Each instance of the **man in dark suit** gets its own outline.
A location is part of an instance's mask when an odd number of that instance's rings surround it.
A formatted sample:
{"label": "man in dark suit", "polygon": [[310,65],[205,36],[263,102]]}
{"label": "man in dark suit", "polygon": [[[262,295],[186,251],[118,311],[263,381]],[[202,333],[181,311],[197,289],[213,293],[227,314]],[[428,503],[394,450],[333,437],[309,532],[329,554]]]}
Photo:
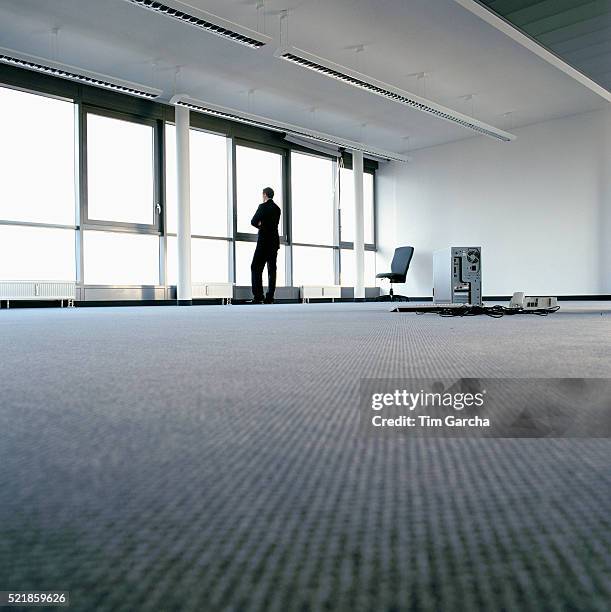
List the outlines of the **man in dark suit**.
{"label": "man in dark suit", "polygon": [[[281,213],[281,209],[273,202],[274,190],[270,187],[266,187],[263,191],[263,202],[258,208],[250,223],[258,230],[258,239],[251,266],[252,278],[253,303],[273,303],[276,283],[277,256],[280,244],[278,229]],[[268,290],[264,299],[263,290],[262,275],[264,266],[267,265],[268,273]]]}

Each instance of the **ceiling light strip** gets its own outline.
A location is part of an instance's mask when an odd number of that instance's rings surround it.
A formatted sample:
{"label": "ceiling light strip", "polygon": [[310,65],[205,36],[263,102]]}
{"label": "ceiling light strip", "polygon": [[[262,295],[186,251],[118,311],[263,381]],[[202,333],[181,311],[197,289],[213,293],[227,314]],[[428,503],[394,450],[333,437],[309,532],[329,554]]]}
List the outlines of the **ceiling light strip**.
{"label": "ceiling light strip", "polygon": [[403,155],[368,146],[358,142],[339,138],[323,133],[309,130],[301,127],[272,120],[233,109],[223,107],[192,99],[184,95],[177,95],[171,99],[170,103],[188,108],[194,111],[227,120],[233,121],[260,128],[307,139],[345,149],[361,151],[372,158],[389,161],[406,162],[410,159]]}
{"label": "ceiling light strip", "polygon": [[0,63],[41,73],[117,92],[148,99],[154,99],[164,93],[160,90],[135,83],[84,70],[80,68],[62,64],[38,57],[28,55],[12,50],[0,48]]}
{"label": "ceiling light strip", "polygon": [[171,18],[249,47],[257,49],[263,46],[273,39],[267,36],[225,20],[221,18],[176,0],[167,0],[163,2],[158,2],[154,0],[125,0],[131,3],[162,15]]}
{"label": "ceiling light strip", "polygon": [[480,134],[506,142],[516,140],[514,135],[484,123],[406,91],[399,89],[347,68],[322,59],[295,48],[286,48],[276,51],[275,56],[300,66],[385,98],[392,101],[400,103],[414,109],[474,131]]}

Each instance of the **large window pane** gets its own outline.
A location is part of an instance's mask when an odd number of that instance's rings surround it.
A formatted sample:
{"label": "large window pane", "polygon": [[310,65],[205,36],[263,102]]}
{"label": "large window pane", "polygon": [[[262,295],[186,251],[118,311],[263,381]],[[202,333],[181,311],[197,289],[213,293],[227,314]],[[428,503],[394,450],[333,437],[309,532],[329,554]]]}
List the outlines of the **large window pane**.
{"label": "large window pane", "polygon": [[[227,137],[191,129],[190,136],[191,227],[191,233],[198,235],[226,237],[230,235],[228,230]],[[174,125],[166,124],[166,222],[167,232],[177,233],[176,140],[176,130]]]}
{"label": "large window pane", "polygon": [[0,226],[0,280],[39,280],[44,281],[51,280],[74,281],[76,276],[75,269],[75,231],[68,229],[44,228],[21,226]]}
{"label": "large window pane", "polygon": [[297,242],[326,245],[333,245],[334,241],[334,165],[331,160],[300,153],[292,152],[291,157],[291,203],[292,241]]}
{"label": "large window pane", "polygon": [[19,221],[71,225],[75,224],[75,212],[74,105],[68,102],[0,87],[0,110],[2,117],[0,124],[0,219]]}
{"label": "large window pane", "polygon": [[84,234],[85,284],[130,285],[159,285],[159,237],[155,235],[149,235],[118,232],[86,231]]}
{"label": "large window pane", "polygon": [[[262,190],[266,187],[271,187],[275,192],[274,200],[282,209],[283,195],[282,168],[282,156],[279,154],[243,146],[236,146],[237,205],[237,231],[243,233],[256,233],[256,229],[251,226],[250,222],[258,206],[262,201]],[[279,230],[282,236],[282,220],[281,218]]]}
{"label": "large window pane", "polygon": [[[250,268],[256,245],[256,242],[248,242],[238,241],[236,244],[236,277],[238,285],[251,285],[251,270]],[[282,244],[277,255],[277,276],[276,283],[277,287],[286,285],[285,276],[285,250]],[[263,273],[263,285],[267,286],[267,267],[265,267]]]}
{"label": "large window pane", "polygon": [[97,115],[89,113],[87,117],[87,173],[88,195],[88,215],[90,219],[150,225],[154,223],[154,131],[152,126]]}
{"label": "large window pane", "polygon": [[[354,203],[354,184],[353,171],[342,168],[340,171],[340,197],[341,219],[341,241],[346,242],[353,242],[355,233]],[[373,208],[374,206],[374,186],[373,175],[365,172],[363,176],[364,210],[364,239],[366,244],[374,244]]]}
{"label": "large window pane", "polygon": [[[195,239],[191,240],[192,274],[192,283],[215,282],[229,282],[229,241],[219,240]],[[178,264],[177,241],[176,237],[168,237],[168,257],[167,261],[168,271],[168,284],[176,286],[178,277]]]}
{"label": "large window pane", "polygon": [[[355,287],[356,272],[355,250],[341,249],[341,286]],[[376,253],[373,251],[365,251],[364,270],[364,284],[368,287],[373,287],[377,285],[375,276],[376,274]]]}
{"label": "large window pane", "polygon": [[293,249],[293,277],[295,286],[310,285],[334,285],[334,250],[330,248],[295,246]]}

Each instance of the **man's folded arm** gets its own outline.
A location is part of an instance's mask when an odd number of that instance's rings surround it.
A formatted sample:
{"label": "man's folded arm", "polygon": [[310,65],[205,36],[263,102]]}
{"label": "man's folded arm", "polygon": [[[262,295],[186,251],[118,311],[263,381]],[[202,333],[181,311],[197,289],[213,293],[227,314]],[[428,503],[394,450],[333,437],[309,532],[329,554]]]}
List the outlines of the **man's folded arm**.
{"label": "man's folded arm", "polygon": [[251,221],[251,225],[256,228],[260,228],[262,216],[261,211],[261,206],[260,204],[256,212]]}

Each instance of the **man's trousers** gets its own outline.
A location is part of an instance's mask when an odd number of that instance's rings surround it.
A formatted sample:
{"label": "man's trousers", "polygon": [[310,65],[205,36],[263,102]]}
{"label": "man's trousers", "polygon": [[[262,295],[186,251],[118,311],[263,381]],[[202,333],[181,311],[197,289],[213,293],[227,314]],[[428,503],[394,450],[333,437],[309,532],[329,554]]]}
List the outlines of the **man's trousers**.
{"label": "man's trousers", "polygon": [[263,243],[257,243],[251,266],[253,299],[259,301],[264,299],[262,277],[263,269],[267,264],[268,278],[268,289],[265,299],[269,300],[273,300],[276,286],[277,258],[279,245],[273,243],[270,245]]}

